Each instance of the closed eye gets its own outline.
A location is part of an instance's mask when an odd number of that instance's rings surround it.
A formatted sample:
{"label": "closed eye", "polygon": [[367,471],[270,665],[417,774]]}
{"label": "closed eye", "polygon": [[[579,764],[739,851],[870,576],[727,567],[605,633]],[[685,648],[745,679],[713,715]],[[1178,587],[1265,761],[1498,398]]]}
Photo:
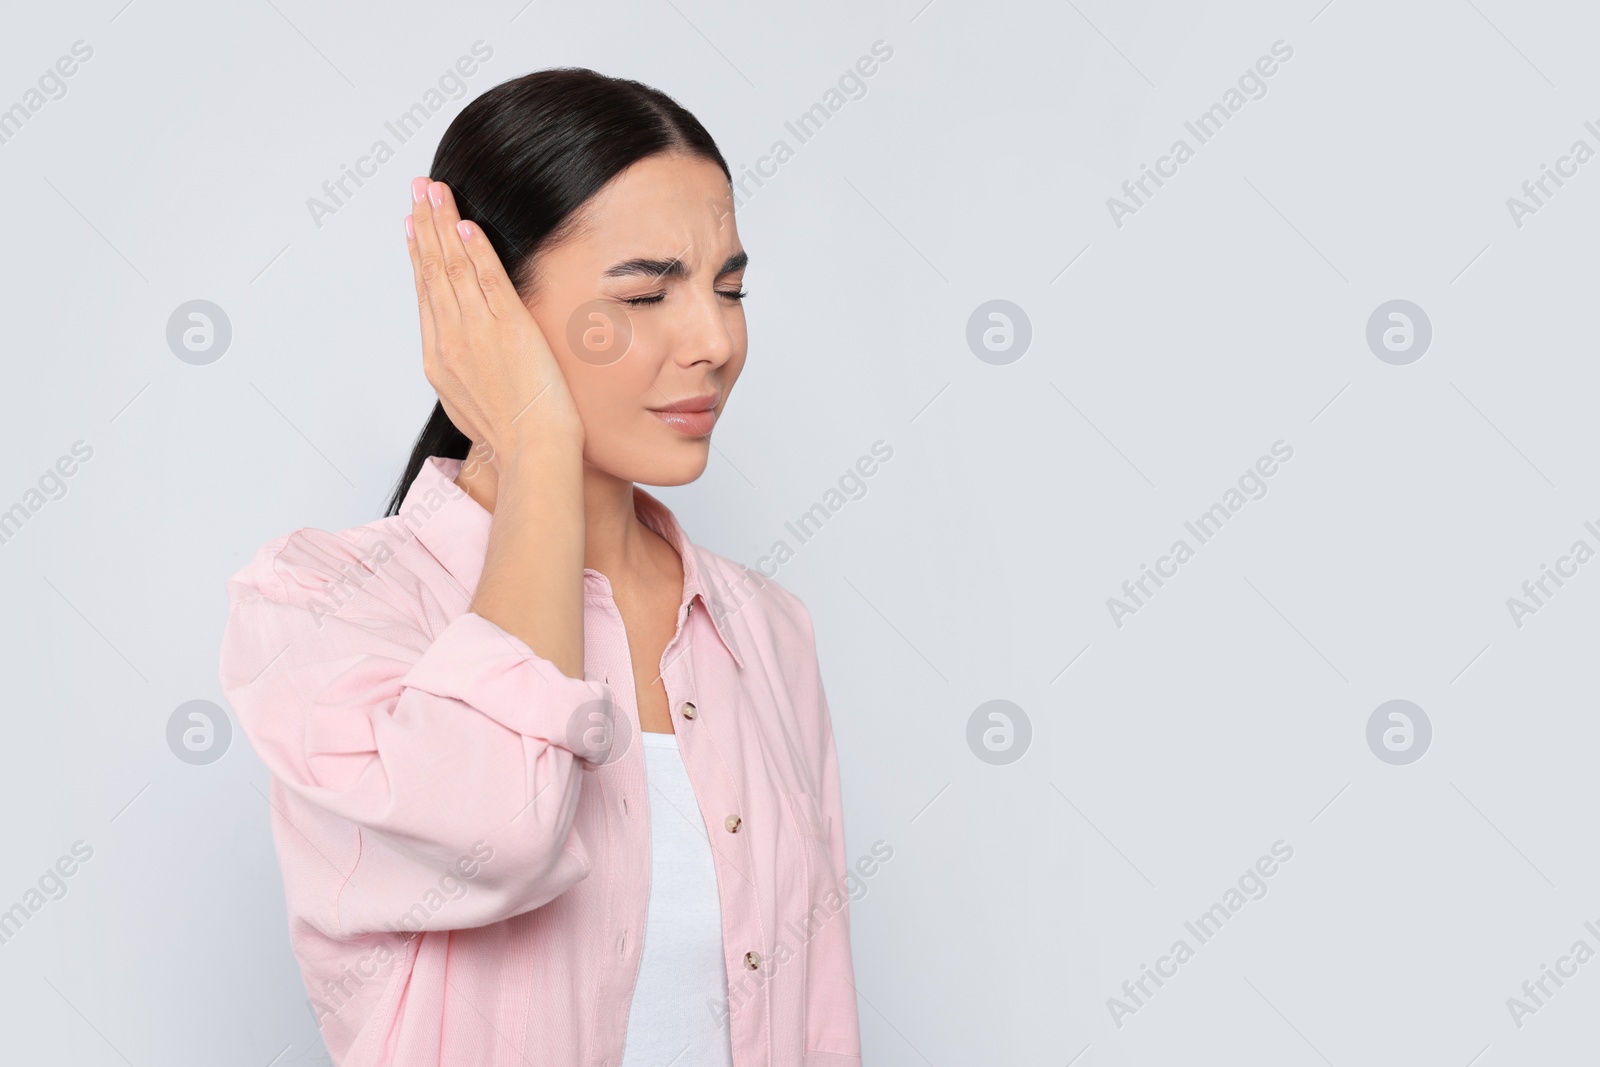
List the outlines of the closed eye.
{"label": "closed eye", "polygon": [[[665,299],[665,292],[645,297],[625,298],[621,301],[631,306],[638,306],[658,303]],[[736,301],[742,301],[748,294],[747,290],[742,289],[736,290],[718,290],[718,295]]]}

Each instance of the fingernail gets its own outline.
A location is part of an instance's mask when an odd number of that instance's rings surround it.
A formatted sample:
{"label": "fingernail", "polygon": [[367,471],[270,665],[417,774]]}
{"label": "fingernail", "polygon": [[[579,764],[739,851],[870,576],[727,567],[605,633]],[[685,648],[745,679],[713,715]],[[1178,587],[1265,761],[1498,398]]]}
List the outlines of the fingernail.
{"label": "fingernail", "polygon": [[434,182],[428,186],[428,196],[434,207],[442,207],[444,187],[442,183]]}
{"label": "fingernail", "polygon": [[470,224],[465,220],[460,220],[457,224],[457,228],[458,232],[464,241],[472,239],[472,229]]}
{"label": "fingernail", "polygon": [[404,220],[404,225],[406,236],[408,240],[415,240],[415,234],[413,216],[408,214]]}
{"label": "fingernail", "polygon": [[428,183],[428,179],[424,177],[415,177],[411,185],[411,189],[414,202],[420,203],[427,194]]}

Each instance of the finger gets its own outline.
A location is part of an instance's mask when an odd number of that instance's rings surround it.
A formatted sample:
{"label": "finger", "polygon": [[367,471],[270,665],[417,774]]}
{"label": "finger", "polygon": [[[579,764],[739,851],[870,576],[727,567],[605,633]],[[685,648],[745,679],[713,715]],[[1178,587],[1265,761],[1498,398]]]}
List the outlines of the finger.
{"label": "finger", "polygon": [[489,313],[477,276],[473,260],[468,256],[457,226],[461,220],[453,193],[443,182],[432,182],[429,187],[429,201],[433,208],[436,230],[445,262],[445,273],[450,282],[461,314],[465,317],[489,318]]}
{"label": "finger", "polygon": [[413,181],[412,189],[414,226],[423,281],[429,297],[437,337],[460,322],[460,312],[450,280],[446,277],[444,256],[435,222],[435,211],[427,192],[432,183],[420,178]]}
{"label": "finger", "polygon": [[464,222],[457,227],[462,233],[464,248],[475,269],[479,287],[489,313],[498,318],[504,318],[514,303],[521,307],[521,299],[505,270],[504,266],[484,231],[476,223]]}
{"label": "finger", "polygon": [[434,325],[430,299],[423,278],[420,256],[415,233],[415,218],[408,215],[405,220],[407,249],[414,271],[414,280],[417,297],[425,366],[432,360],[434,349]]}

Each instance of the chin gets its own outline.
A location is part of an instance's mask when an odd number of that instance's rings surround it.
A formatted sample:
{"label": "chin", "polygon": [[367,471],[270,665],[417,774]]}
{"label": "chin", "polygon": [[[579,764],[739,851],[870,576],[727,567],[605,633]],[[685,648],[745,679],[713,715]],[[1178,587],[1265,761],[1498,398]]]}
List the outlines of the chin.
{"label": "chin", "polygon": [[643,469],[629,480],[642,484],[653,486],[674,486],[687,484],[696,480],[703,474],[707,464],[703,456],[698,461],[670,463],[664,462],[656,462],[644,465]]}
{"label": "chin", "polygon": [[652,442],[644,449],[631,455],[628,462],[619,465],[618,475],[630,481],[649,486],[674,486],[688,484],[698,479],[705,472],[709,456],[709,438],[685,438],[673,433],[674,440],[663,443]]}

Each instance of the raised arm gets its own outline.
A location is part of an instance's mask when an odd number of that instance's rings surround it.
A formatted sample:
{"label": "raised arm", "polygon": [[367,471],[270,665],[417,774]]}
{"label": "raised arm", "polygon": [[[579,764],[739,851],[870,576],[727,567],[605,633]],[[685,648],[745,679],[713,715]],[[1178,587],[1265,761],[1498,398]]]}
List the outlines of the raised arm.
{"label": "raised arm", "polygon": [[[322,586],[368,564],[355,546],[338,535],[306,530],[271,543],[229,583],[231,604],[221,661],[221,681],[244,730],[274,775],[275,812],[289,884],[308,894],[307,907],[331,937],[389,929],[411,914],[423,929],[478,926],[536,908],[588,874],[586,845],[570,831],[584,777],[581,761],[602,762],[609,753],[611,691],[584,678],[582,427],[553,354],[481,229],[460,220],[448,188],[418,179],[406,230],[418,301],[425,371],[453,424],[474,442],[470,462],[491,494],[492,521],[482,573],[468,610],[434,633],[425,625],[413,584],[374,575],[330,616]],[[415,905],[438,897],[441,883],[468,891],[436,912]]]}

